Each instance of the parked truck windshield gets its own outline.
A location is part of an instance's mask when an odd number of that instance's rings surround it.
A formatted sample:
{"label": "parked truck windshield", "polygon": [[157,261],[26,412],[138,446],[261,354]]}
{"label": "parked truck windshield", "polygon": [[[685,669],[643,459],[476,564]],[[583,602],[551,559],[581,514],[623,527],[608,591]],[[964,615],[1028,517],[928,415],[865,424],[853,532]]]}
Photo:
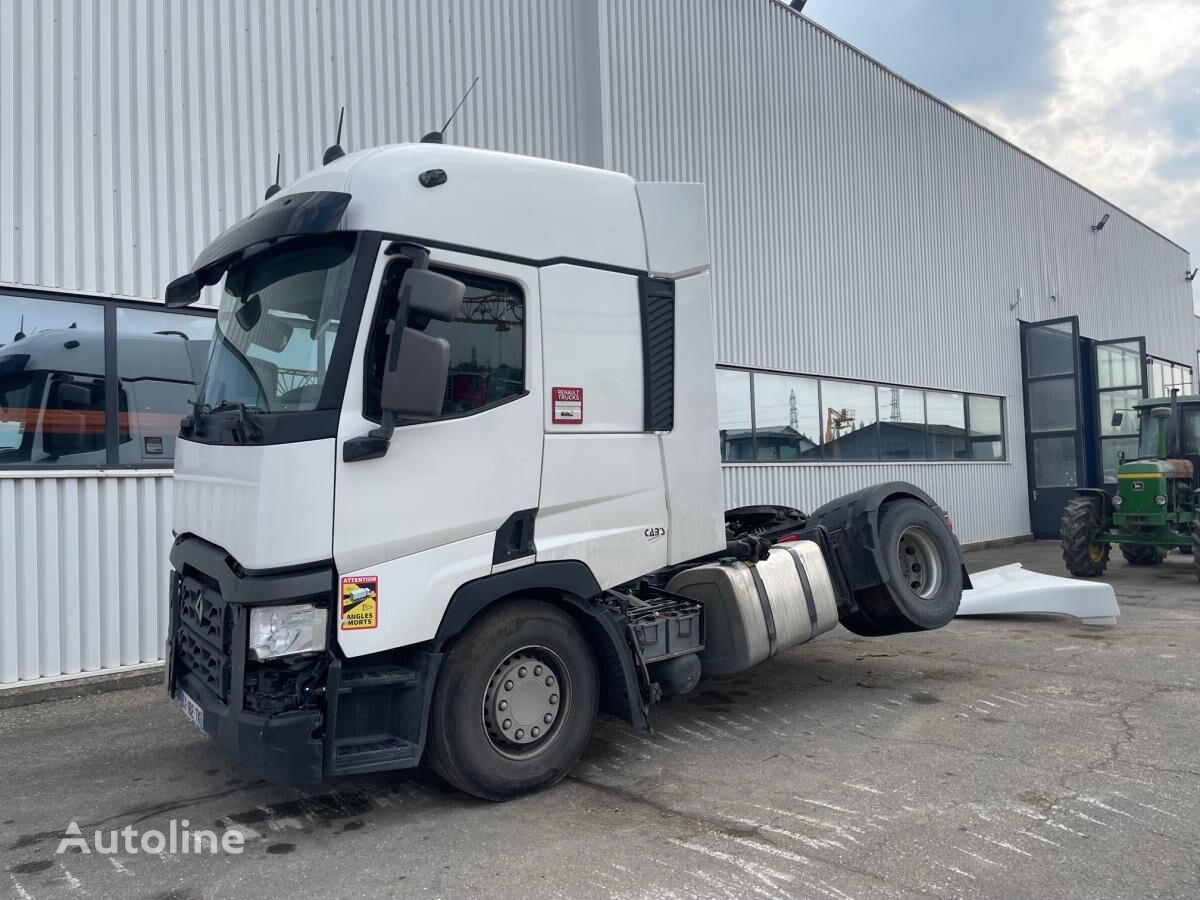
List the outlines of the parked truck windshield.
{"label": "parked truck windshield", "polygon": [[355,255],[355,235],[341,234],[312,240],[293,240],[246,257],[227,273],[206,376],[200,394],[199,401],[210,408],[229,403],[242,403],[249,412],[287,412],[317,409],[346,299]]}

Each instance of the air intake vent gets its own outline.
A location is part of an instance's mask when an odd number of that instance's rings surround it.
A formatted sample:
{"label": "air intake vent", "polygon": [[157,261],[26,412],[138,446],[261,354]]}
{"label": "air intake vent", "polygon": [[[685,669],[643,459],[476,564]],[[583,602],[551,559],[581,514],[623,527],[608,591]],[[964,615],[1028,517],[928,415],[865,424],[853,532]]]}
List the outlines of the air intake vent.
{"label": "air intake vent", "polygon": [[644,430],[650,432],[673,430],[674,418],[675,322],[674,282],[642,276],[639,281],[643,338],[644,394]]}

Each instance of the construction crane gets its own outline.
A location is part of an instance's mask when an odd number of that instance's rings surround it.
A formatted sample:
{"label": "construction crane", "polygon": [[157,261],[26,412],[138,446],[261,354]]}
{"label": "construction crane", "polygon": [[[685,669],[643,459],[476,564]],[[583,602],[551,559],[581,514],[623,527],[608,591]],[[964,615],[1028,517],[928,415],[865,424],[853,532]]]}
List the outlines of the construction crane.
{"label": "construction crane", "polygon": [[856,417],[854,409],[840,409],[828,408],[825,435],[825,444],[831,443],[841,436],[842,432],[851,430]]}

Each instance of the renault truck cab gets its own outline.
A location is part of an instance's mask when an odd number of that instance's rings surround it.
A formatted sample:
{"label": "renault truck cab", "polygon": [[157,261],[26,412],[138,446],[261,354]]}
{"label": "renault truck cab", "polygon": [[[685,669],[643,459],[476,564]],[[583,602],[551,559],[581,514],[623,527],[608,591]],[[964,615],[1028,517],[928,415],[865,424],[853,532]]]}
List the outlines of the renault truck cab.
{"label": "renault truck cab", "polygon": [[496,800],[559,780],[583,751],[598,708],[643,727],[655,698],[690,689],[702,673],[744,668],[845,621],[868,635],[937,628],[952,618],[966,576],[944,512],[912,485],[882,485],[807,517],[786,505],[725,513],[717,435],[713,324],[703,189],[695,184],[640,183],[615,172],[439,144],[389,146],[344,156],[295,182],[213,241],[167,291],[168,305],[185,306],[209,289],[219,304],[212,349],[193,415],[184,420],[176,447],[168,688],[194,722],[254,775],[289,783],[416,765],[423,757],[456,786]]}

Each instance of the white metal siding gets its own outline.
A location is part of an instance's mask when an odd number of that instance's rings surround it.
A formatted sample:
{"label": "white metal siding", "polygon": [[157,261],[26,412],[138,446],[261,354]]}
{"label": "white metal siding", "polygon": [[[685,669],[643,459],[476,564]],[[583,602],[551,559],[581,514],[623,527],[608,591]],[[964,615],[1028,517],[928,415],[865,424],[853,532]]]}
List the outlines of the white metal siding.
{"label": "white metal siding", "polygon": [[[1194,328],[1185,252],[771,0],[505,0],[356,0],[13,0],[0,3],[0,283],[153,299],[218,231],[257,206],[281,151],[284,183],[318,164],[343,104],[347,107],[343,145],[350,149],[414,138],[439,126],[476,73],[482,81],[448,133],[452,142],[619,168],[641,179],[704,181],[712,236],[719,358],[727,363],[1005,395],[1009,464],[733,466],[724,470],[728,503],[783,502],[809,509],[840,493],[891,477],[914,481],[946,506],[965,541],[1028,531],[1017,321],[1078,314],[1083,334],[1098,339],[1145,333],[1152,354],[1194,365],[1200,324]],[[170,492],[169,476],[56,478],[0,477],[0,683],[157,659],[163,628]],[[1107,211],[1112,219],[1099,235],[1087,228]]]}
{"label": "white metal siding", "polygon": [[574,120],[579,4],[554,0],[513,0],[502,4],[455,0],[324,2],[315,0],[14,0],[0,4],[0,261],[0,282],[148,298],[159,297],[169,279],[183,272],[209,239],[260,204],[281,152],[284,182],[319,165],[322,151],[333,142],[339,107],[346,106],[343,146],[357,148],[418,138],[441,126],[476,73],[482,80],[447,135],[454,143],[580,161],[580,136]]}
{"label": "white metal siding", "polygon": [[83,673],[161,659],[165,636],[171,492],[170,473],[142,475],[125,474],[87,477],[0,477],[0,684],[65,674]]}

